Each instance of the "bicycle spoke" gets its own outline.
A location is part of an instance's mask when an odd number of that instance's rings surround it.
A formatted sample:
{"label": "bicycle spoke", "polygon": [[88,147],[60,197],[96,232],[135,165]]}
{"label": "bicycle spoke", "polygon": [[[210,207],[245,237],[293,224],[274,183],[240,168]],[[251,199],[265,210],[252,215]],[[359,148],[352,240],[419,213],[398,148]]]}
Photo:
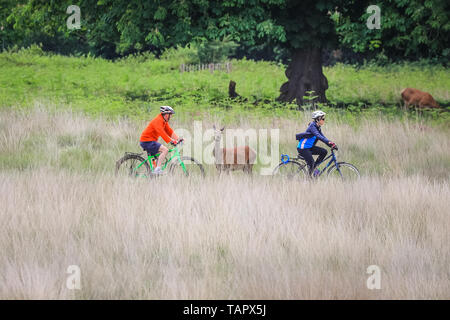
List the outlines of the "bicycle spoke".
{"label": "bicycle spoke", "polygon": [[279,164],[279,165],[274,171],[274,175],[277,175],[287,179],[300,178],[304,178],[306,177],[306,173],[305,166],[297,162],[291,161],[287,161],[289,162]]}
{"label": "bicycle spoke", "polygon": [[120,176],[137,177],[147,177],[150,169],[147,163],[140,164],[145,160],[141,157],[136,155],[127,155],[122,158],[116,163],[116,175]]}
{"label": "bicycle spoke", "polygon": [[[194,159],[189,157],[182,157],[182,161],[183,165],[178,160],[174,160],[171,164],[169,169],[171,176],[176,176],[193,178],[197,177],[200,178],[205,176],[204,170],[201,164]],[[183,167],[184,164],[184,169]]]}
{"label": "bicycle spoke", "polygon": [[332,177],[336,177],[340,179],[342,179],[346,181],[350,181],[355,180],[360,178],[360,175],[358,169],[352,165],[347,163],[340,163],[337,168],[337,166],[336,165],[330,169],[328,175]]}

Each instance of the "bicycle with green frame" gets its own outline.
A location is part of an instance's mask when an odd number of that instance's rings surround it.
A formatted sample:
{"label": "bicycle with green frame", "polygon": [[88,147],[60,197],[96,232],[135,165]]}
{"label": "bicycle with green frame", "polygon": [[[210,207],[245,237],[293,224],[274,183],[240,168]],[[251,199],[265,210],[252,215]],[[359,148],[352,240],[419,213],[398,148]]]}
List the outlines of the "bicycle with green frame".
{"label": "bicycle with green frame", "polygon": [[[169,150],[164,163],[161,168],[162,171],[172,176],[205,177],[205,172],[202,164],[192,157],[185,156],[181,156],[180,150],[183,144],[184,140],[180,139],[180,141]],[[125,152],[124,156],[116,162],[116,176],[122,176],[137,177],[150,178],[158,175],[152,173],[156,167],[156,163],[160,153],[158,153],[152,156],[147,153],[147,160],[142,157],[143,153],[139,153]]]}
{"label": "bicycle with green frame", "polygon": [[[352,164],[345,162],[338,162],[335,152],[339,149],[336,146],[331,149],[331,154],[323,160],[317,166],[317,168],[327,160],[330,159],[330,160],[323,169],[321,169],[317,177],[319,177],[326,173],[330,177],[337,177],[346,180],[355,180],[361,177],[360,176],[359,170]],[[297,157],[292,158],[288,155],[282,153],[280,164],[274,169],[273,174],[290,179],[297,177],[302,178],[309,178],[309,171],[305,160],[302,156],[298,154]]]}

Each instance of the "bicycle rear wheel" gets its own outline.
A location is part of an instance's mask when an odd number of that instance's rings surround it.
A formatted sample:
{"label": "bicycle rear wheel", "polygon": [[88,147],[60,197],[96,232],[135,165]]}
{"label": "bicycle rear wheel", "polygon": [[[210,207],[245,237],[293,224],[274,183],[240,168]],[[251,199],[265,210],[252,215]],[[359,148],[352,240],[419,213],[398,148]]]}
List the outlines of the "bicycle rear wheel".
{"label": "bicycle rear wheel", "polygon": [[[145,159],[137,154],[126,154],[116,162],[116,176],[140,177],[149,177],[151,172],[149,164],[145,162]],[[139,165],[143,162],[144,162],[140,167]]]}
{"label": "bicycle rear wheel", "polygon": [[195,177],[204,178],[205,176],[205,172],[203,166],[198,161],[191,157],[184,156],[180,158],[183,163],[186,171],[183,170],[181,164],[178,160],[174,160],[169,166],[169,173],[173,176]]}
{"label": "bicycle rear wheel", "polygon": [[300,178],[307,178],[308,176],[307,167],[306,169],[306,164],[300,163],[296,161],[290,160],[286,162],[282,162],[273,170],[273,175],[280,176],[287,179]]}
{"label": "bicycle rear wheel", "polygon": [[[337,177],[342,179],[346,181],[350,181],[359,179],[360,175],[359,171],[356,167],[351,164],[343,162],[340,162],[335,165],[328,170],[328,176],[333,177]],[[339,171],[338,169],[339,166]]]}

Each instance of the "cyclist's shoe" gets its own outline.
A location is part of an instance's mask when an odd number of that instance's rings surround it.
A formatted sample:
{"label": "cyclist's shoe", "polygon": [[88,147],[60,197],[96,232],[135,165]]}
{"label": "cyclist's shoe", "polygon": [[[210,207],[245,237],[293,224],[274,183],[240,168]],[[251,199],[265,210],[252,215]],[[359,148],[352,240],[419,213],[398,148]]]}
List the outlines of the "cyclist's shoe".
{"label": "cyclist's shoe", "polygon": [[167,174],[167,172],[162,170],[160,169],[162,168],[156,168],[152,173],[152,175],[163,175]]}
{"label": "cyclist's shoe", "polygon": [[315,169],[312,175],[313,178],[317,178],[319,176],[320,172],[320,170],[319,169]]}

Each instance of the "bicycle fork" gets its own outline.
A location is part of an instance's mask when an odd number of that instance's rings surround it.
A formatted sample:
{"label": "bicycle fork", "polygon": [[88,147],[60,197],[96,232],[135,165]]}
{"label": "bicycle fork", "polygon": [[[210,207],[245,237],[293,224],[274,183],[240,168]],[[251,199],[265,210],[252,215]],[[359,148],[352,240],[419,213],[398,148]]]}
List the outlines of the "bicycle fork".
{"label": "bicycle fork", "polygon": [[334,152],[333,152],[332,156],[334,163],[335,161],[336,168],[339,173],[341,177],[342,179],[343,177],[343,176],[340,170],[340,168],[339,163],[338,163],[336,158],[334,154]]}

